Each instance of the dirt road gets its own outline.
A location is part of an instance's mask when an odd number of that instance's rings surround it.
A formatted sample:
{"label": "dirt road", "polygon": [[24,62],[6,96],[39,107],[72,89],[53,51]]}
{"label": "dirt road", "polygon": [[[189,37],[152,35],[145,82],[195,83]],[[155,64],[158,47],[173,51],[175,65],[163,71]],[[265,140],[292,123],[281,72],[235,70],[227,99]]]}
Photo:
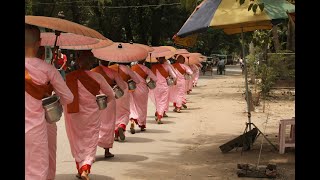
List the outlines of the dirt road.
{"label": "dirt road", "polygon": [[[164,124],[160,125],[156,124],[154,118],[155,107],[149,101],[147,128],[145,132],[138,131],[133,135],[126,131],[127,138],[125,142],[115,142],[111,152],[115,154],[114,158],[107,160],[103,159],[104,149],[98,148],[96,161],[93,165],[90,177],[94,180],[130,180],[143,179],[147,180],[154,179],[165,180],[169,179],[186,180],[196,179],[233,180],[238,178],[236,174],[237,163],[257,163],[262,137],[258,138],[252,150],[241,153],[241,149],[231,151],[225,154],[221,153],[219,146],[242,134],[247,120],[246,107],[243,94],[244,90],[244,81],[239,66],[227,66],[226,75],[201,76],[198,85],[188,97],[188,109],[184,110],[180,114],[172,112],[171,106],[168,118],[163,119]],[[283,99],[267,101],[266,112],[262,114],[262,107],[257,107],[257,112],[252,112],[252,120],[269,138],[274,144],[278,145],[277,139],[278,123],[280,119],[290,118],[294,116],[294,100]],[[66,180],[75,179],[76,168],[70,150],[63,119],[58,124],[58,137],[57,180]],[[294,150],[289,150],[282,156],[276,151],[264,139],[260,164],[277,163],[280,174],[278,179],[294,180],[295,156]],[[264,127],[268,115],[269,116],[266,131]],[[245,180],[250,178],[240,178]]]}

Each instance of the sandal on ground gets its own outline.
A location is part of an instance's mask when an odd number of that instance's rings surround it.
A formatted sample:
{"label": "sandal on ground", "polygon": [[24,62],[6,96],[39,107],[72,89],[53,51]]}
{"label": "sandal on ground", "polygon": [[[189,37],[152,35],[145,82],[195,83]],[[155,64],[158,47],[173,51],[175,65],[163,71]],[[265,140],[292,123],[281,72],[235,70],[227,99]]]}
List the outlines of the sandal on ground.
{"label": "sandal on ground", "polygon": [[120,128],[118,128],[118,129],[120,140],[124,141],[125,140],[124,129]]}
{"label": "sandal on ground", "polygon": [[130,130],[131,134],[135,134],[134,122],[131,122]]}

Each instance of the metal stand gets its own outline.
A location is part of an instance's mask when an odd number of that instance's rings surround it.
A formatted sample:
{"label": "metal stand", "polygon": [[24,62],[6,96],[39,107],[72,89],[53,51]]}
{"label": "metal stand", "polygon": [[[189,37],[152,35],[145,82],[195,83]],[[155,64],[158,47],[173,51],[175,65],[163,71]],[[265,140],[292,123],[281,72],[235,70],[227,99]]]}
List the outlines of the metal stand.
{"label": "metal stand", "polygon": [[[259,136],[261,134],[267,141],[270,145],[272,145],[275,150],[278,151],[278,148],[267,138],[257,126],[253,123],[246,123],[246,126],[243,134],[244,134],[248,132],[248,128],[252,125],[254,125],[252,126],[258,130],[258,133],[256,137],[251,141],[250,142],[250,146],[252,145]],[[245,146],[244,146],[244,142],[243,144],[243,146],[242,151],[243,151]],[[243,142],[245,141],[245,137],[244,140]],[[250,150],[250,147],[249,148]]]}
{"label": "metal stand", "polygon": [[[247,132],[251,130],[251,125],[253,125],[256,129],[257,127],[258,133],[254,140],[252,141],[250,141],[250,147],[257,138],[261,133],[265,139],[276,149],[274,150],[278,150],[276,146],[272,144],[270,140],[265,136],[255,124],[251,122],[250,104],[251,99],[249,97],[249,90],[247,77],[248,75],[247,68],[247,64],[245,59],[244,44],[243,31],[243,27],[242,29],[241,35],[242,41],[242,52],[244,65],[245,79],[245,87],[246,91],[245,91],[247,99],[246,98],[247,103],[248,121],[248,123],[246,123],[246,127],[243,134],[245,134]],[[243,146],[242,150],[243,150],[245,146]],[[245,138],[244,139],[245,141]]]}

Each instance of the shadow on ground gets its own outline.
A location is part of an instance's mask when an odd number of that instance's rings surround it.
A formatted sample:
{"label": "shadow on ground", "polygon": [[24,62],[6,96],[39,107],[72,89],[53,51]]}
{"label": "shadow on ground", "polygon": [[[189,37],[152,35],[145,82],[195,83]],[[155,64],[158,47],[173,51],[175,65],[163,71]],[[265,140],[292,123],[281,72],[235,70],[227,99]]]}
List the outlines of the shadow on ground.
{"label": "shadow on ground", "polygon": [[147,127],[146,131],[136,131],[136,133],[147,133],[145,134],[152,133],[170,133],[171,131],[156,129],[148,129]]}
{"label": "shadow on ground", "polygon": [[[140,137],[136,137],[128,136],[130,137],[126,137],[124,143],[146,143],[154,141],[153,139],[146,138]],[[119,143],[122,143],[122,141],[119,141]],[[131,131],[127,132],[130,133],[130,132]]]}
{"label": "shadow on ground", "polygon": [[[247,163],[256,164],[258,159],[261,143],[261,138],[260,136],[253,145],[252,150],[241,152],[241,148],[234,149],[227,153],[222,153],[219,148],[219,146],[229,141],[238,136],[233,134],[218,134],[220,135],[208,136],[204,135],[189,139],[168,140],[168,139],[161,140],[167,142],[173,142],[185,145],[182,152],[175,155],[170,154],[170,151],[156,153],[162,157],[151,162],[145,162],[139,163],[139,169],[144,169],[144,173],[138,173],[138,170],[131,170],[127,175],[133,176],[139,179],[148,179],[148,177],[156,177],[152,179],[184,179],[188,180],[195,179],[212,179],[231,180],[238,179],[236,172],[238,163]],[[265,165],[269,163],[276,163],[279,174],[276,179],[280,180],[285,179],[295,180],[295,152],[288,149],[285,154],[280,155],[272,146],[264,141],[260,162],[260,165]],[[277,138],[270,138],[270,139],[277,147]],[[255,178],[240,178],[243,180],[251,180]],[[153,169],[159,169],[156,171]]]}
{"label": "shadow on ground", "polygon": [[109,158],[105,159],[103,155],[100,155],[96,156],[96,160],[95,160],[96,162],[100,161],[117,162],[135,162],[144,161],[148,159],[148,157],[139,155],[127,154],[113,154],[116,155],[112,158]]}
{"label": "shadow on ground", "polygon": [[[76,174],[57,174],[55,180],[79,180],[76,176]],[[115,179],[107,176],[100,175],[90,174],[89,176],[90,180],[113,180]]]}

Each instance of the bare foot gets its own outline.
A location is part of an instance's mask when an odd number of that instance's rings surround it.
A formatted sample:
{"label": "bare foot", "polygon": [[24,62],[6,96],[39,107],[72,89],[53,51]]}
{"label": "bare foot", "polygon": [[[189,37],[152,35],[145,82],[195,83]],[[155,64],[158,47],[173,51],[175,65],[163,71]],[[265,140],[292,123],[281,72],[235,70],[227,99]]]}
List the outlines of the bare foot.
{"label": "bare foot", "polygon": [[89,178],[88,173],[89,175],[88,171],[83,171],[81,175],[82,180],[89,180]]}

